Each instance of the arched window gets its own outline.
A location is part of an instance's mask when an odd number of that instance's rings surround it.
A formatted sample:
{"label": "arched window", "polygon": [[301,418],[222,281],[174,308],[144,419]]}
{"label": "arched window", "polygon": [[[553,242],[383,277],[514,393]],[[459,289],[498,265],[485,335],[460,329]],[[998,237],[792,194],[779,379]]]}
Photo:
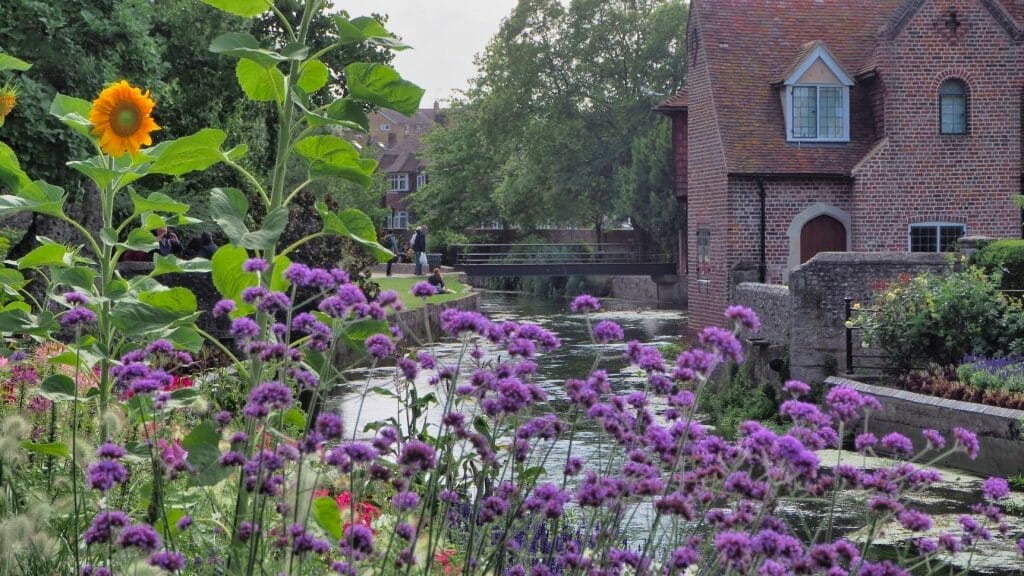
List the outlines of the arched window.
{"label": "arched window", "polygon": [[950,79],[942,83],[939,89],[940,119],[940,134],[967,134],[967,115],[968,93],[966,84],[962,81],[957,79]]}

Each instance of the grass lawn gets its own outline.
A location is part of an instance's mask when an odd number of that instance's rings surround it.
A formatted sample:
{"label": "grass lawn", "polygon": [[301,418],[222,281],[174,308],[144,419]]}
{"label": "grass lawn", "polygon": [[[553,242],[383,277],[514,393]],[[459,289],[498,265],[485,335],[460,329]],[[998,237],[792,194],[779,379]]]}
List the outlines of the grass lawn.
{"label": "grass lawn", "polygon": [[[414,284],[426,280],[427,276],[411,277],[398,277],[374,276],[370,279],[380,284],[382,290],[396,290],[407,309],[416,309],[424,306],[424,298],[412,296],[411,289]],[[471,287],[459,282],[452,277],[445,277],[445,286],[455,293],[439,294],[426,298],[426,303],[436,304],[458,299],[471,291]]]}

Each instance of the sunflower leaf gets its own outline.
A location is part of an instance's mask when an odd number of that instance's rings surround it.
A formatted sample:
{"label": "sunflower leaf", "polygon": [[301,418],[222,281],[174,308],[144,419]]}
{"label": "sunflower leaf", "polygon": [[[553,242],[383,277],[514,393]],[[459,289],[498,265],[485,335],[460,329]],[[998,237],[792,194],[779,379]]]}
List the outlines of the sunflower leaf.
{"label": "sunflower leaf", "polygon": [[[304,97],[304,92],[299,89],[294,89],[291,95],[292,102],[306,115],[306,120],[312,128],[325,125],[337,125],[364,133],[368,131],[368,118],[357,103],[341,98],[330,105],[324,113],[310,112],[308,99]],[[347,102],[350,106],[335,107],[340,101],[343,105]],[[361,122],[358,115],[362,117]]]}
{"label": "sunflower leaf", "polygon": [[393,68],[382,64],[354,63],[345,67],[345,75],[352,98],[370,103],[385,108],[391,109],[408,116],[415,114],[425,91],[411,82],[403,79]]}
{"label": "sunflower leaf", "polygon": [[263,68],[270,68],[281,62],[285,61],[286,57],[273,51],[262,48],[254,37],[246,33],[233,32],[220,35],[211,42],[209,49],[212,52],[249,60],[259,65]]}
{"label": "sunflower leaf", "polygon": [[0,53],[0,71],[7,70],[26,71],[30,69],[32,65],[24,61],[9,55]]}
{"label": "sunflower leaf", "polygon": [[297,82],[297,85],[308,93],[311,93],[321,89],[327,84],[330,74],[328,67],[322,62],[318,60],[309,60],[302,65]]}
{"label": "sunflower leaf", "polygon": [[377,235],[371,219],[360,210],[351,208],[335,214],[322,202],[317,202],[315,206],[323,222],[322,232],[348,238],[369,252],[380,262],[386,262],[395,255],[376,241]]}
{"label": "sunflower leaf", "polygon": [[218,9],[238,16],[247,17],[252,17],[257,16],[267,11],[270,7],[270,0],[201,0],[206,4]]}
{"label": "sunflower leaf", "polygon": [[93,127],[88,118],[92,106],[90,102],[61,94],[57,94],[52,103],[49,111],[51,115],[56,117],[61,120],[64,124],[88,138],[92,139],[91,131]]}
{"label": "sunflower leaf", "polygon": [[365,42],[385,47],[395,51],[401,51],[411,47],[402,42],[387,31],[380,22],[371,17],[359,17],[349,20],[337,15],[333,18],[339,34],[339,42],[343,44],[349,44]]}
{"label": "sunflower leaf", "polygon": [[18,192],[18,196],[5,195],[0,197],[0,216],[26,211],[30,211],[64,219],[68,218],[63,211],[63,205],[66,199],[64,192],[61,188],[48,184],[42,181],[36,181],[23,186]]}
{"label": "sunflower leaf", "polygon": [[24,186],[30,184],[31,180],[27,174],[21,169],[17,158],[12,149],[2,142],[0,142],[0,184],[16,192]]}
{"label": "sunflower leaf", "polygon": [[202,171],[219,162],[227,160],[227,156],[220,148],[227,136],[224,131],[208,128],[191,135],[174,140],[164,142],[148,150],[147,154],[155,158],[154,163],[145,170],[146,173],[179,176],[194,171]]}
{"label": "sunflower leaf", "polygon": [[69,267],[73,264],[72,257],[72,253],[66,246],[59,244],[45,244],[34,249],[18,260],[18,270],[33,268],[48,267]]}
{"label": "sunflower leaf", "polygon": [[157,192],[151,193],[147,199],[143,197],[132,190],[128,190],[134,207],[132,217],[139,216],[145,212],[158,212],[176,214],[183,214],[187,213],[189,209],[189,205],[175,201],[167,195]]}
{"label": "sunflower leaf", "polygon": [[372,175],[376,167],[376,161],[368,159],[363,159],[358,151],[351,143],[336,136],[328,135],[310,136],[296,143],[295,152],[307,161],[310,177],[335,176],[344,178],[368,187],[372,182]]}
{"label": "sunflower leaf", "polygon": [[285,81],[284,75],[276,68],[263,68],[250,60],[241,59],[236,66],[236,78],[248,98],[255,101],[274,101],[283,102]]}

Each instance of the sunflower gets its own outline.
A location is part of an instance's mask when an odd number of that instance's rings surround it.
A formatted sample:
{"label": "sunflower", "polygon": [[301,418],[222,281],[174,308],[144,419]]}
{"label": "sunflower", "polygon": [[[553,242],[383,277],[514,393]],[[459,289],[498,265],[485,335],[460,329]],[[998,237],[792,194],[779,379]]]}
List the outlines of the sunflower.
{"label": "sunflower", "polygon": [[98,136],[100,147],[104,152],[113,156],[122,156],[126,151],[134,155],[144,145],[152,145],[151,132],[160,129],[150,115],[155,103],[149,96],[148,89],[145,93],[122,80],[103,90],[93,104],[89,114],[89,119],[93,126],[92,134]]}
{"label": "sunflower", "polygon": [[17,102],[17,88],[7,85],[0,87],[0,126],[2,126],[6,117],[14,108]]}

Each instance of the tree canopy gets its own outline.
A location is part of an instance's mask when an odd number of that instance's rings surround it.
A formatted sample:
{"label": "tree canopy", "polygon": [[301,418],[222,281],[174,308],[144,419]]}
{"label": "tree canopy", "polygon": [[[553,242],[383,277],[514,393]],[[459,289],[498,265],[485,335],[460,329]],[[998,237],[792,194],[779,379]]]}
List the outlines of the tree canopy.
{"label": "tree canopy", "polygon": [[[458,228],[496,220],[528,229],[548,223],[574,223],[602,228],[609,222],[631,218],[645,232],[663,232],[650,222],[649,210],[662,215],[676,213],[671,189],[627,174],[648,169],[633,166],[634,142],[655,129],[657,121],[650,109],[667,94],[679,89],[685,81],[685,34],[687,5],[680,0],[576,0],[567,6],[557,0],[521,0],[477,60],[479,75],[460,101],[455,103],[448,125],[434,130],[426,139],[425,154],[430,164],[431,182],[413,201],[421,219],[436,226]],[[644,153],[670,154],[670,149],[640,146]]]}

